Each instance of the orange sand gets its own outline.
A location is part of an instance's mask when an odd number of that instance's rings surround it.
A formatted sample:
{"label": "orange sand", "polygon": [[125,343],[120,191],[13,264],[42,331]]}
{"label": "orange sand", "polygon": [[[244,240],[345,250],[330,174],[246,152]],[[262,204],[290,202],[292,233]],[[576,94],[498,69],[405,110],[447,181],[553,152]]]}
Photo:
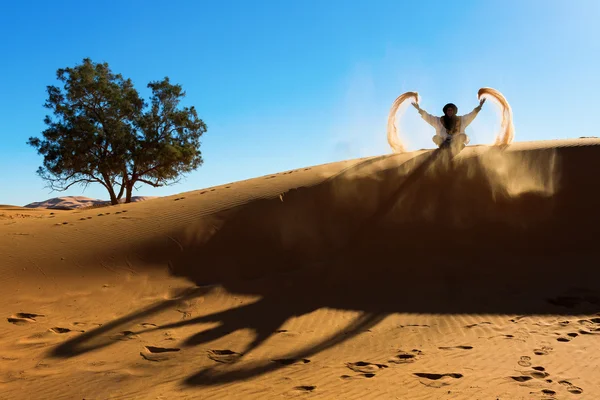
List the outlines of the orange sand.
{"label": "orange sand", "polygon": [[0,307],[5,319],[0,325],[0,399],[267,399],[272,398],[371,399],[600,399],[600,270],[598,266],[600,139],[516,143],[507,148],[469,147],[451,162],[442,152],[423,151],[349,161],[296,170],[144,202],[94,209],[65,211],[0,206]]}

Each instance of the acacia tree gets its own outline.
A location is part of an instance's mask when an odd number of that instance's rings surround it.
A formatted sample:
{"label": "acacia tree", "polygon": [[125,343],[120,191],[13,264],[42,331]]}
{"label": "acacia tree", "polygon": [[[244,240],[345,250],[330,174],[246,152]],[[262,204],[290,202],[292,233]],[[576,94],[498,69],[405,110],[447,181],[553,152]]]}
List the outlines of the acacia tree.
{"label": "acacia tree", "polygon": [[130,80],[112,72],[107,63],[94,63],[87,57],[83,63],[72,68],[57,69],[57,79],[64,84],[62,88],[47,86],[48,97],[44,105],[53,112],[55,119],[45,116],[44,123],[48,126],[42,133],[43,138],[31,137],[28,142],[44,157],[43,164],[37,171],[52,190],[64,191],[76,184],[87,186],[92,183],[99,183],[107,189],[112,204],[117,204],[125,194],[125,203],[130,202],[135,184],[146,184],[156,187],[173,184],[184,174],[196,169],[204,163],[200,150],[200,138],[206,131],[206,125],[198,116],[194,107],[180,107],[180,101],[186,95],[180,85],[171,84],[168,77],[148,84],[151,91],[150,104],[144,102]]}

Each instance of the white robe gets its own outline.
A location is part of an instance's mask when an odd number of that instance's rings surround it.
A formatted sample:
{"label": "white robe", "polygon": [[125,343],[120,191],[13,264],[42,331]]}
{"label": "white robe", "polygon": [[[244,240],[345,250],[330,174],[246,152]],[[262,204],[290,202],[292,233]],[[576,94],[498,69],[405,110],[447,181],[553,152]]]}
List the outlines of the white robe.
{"label": "white robe", "polygon": [[[432,115],[421,109],[418,110],[418,111],[422,118],[430,125],[435,128],[437,134],[433,137],[438,136],[443,140],[447,140],[446,139],[449,135],[441,120],[441,117],[436,116]],[[468,144],[470,140],[468,136],[465,132],[466,127],[474,120],[481,108],[482,107],[478,106],[469,113],[465,115],[461,116],[457,116],[458,120],[458,125],[455,134],[465,134],[466,138],[465,144]]]}

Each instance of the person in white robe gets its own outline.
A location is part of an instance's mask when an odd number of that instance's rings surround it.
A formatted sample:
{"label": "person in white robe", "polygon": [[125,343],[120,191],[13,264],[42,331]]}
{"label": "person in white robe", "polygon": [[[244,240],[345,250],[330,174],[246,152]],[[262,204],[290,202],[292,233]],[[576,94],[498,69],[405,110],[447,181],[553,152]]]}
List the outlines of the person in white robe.
{"label": "person in white robe", "polygon": [[432,138],[435,144],[439,147],[446,145],[455,144],[463,147],[467,145],[470,140],[468,136],[465,132],[466,127],[474,120],[485,102],[485,98],[480,101],[480,104],[469,113],[461,116],[457,115],[458,110],[457,106],[452,103],[446,104],[443,108],[444,115],[440,117],[432,115],[421,109],[417,102],[412,103],[424,120],[435,129],[436,133]]}

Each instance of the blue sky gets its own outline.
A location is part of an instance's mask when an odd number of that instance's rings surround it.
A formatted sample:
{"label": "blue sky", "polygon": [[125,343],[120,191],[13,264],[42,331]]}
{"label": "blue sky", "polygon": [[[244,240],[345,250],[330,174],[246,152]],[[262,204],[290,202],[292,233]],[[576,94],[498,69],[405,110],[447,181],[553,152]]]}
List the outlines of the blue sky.
{"label": "blue sky", "polygon": [[[56,85],[56,69],[75,66],[87,56],[96,62],[108,62],[112,70],[132,79],[139,91],[147,98],[146,83],[168,76],[186,89],[185,105],[194,105],[208,126],[202,145],[205,164],[176,185],[157,189],[144,186],[133,195],[168,195],[301,167],[351,158],[389,153],[386,137],[387,114],[394,99],[405,91],[418,91],[423,109],[438,115],[446,102],[456,102],[462,115],[477,105],[477,90],[483,86],[501,90],[513,107],[516,141],[600,136],[597,128],[600,82],[600,1],[595,0],[427,1],[355,0],[157,1],[125,1],[81,2],[75,1],[0,2],[0,77],[0,204],[21,205],[67,194],[107,199],[105,189],[95,186],[51,193],[35,172],[43,160],[26,142],[30,136],[39,136],[44,128],[46,85]],[[409,150],[432,147],[432,129],[421,120],[414,109],[406,106],[399,125]],[[468,129],[473,144],[491,143],[499,124],[496,108],[490,101]]]}

